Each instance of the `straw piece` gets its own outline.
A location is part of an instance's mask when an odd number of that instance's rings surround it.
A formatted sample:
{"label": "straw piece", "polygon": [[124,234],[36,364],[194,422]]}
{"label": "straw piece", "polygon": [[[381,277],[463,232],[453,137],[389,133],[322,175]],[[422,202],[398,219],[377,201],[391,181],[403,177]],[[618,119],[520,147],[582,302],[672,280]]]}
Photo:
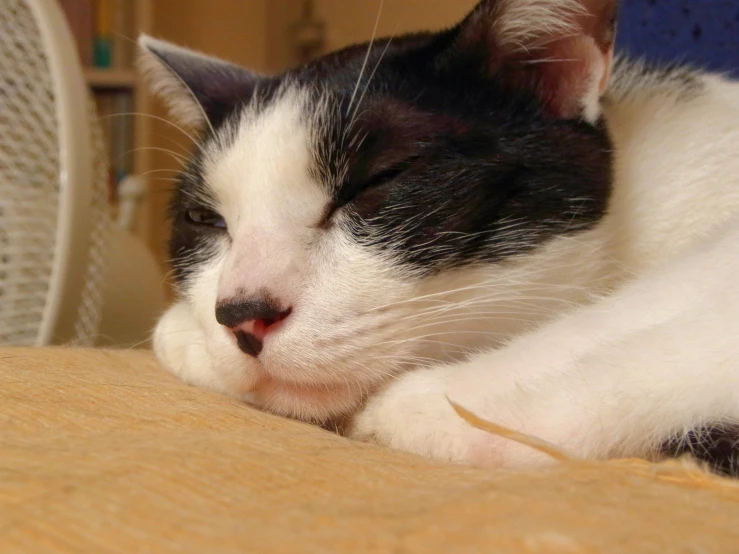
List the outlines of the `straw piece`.
{"label": "straw piece", "polygon": [[578,457],[542,439],[509,429],[481,418],[447,398],[453,408],[458,415],[469,424],[476,428],[529,447],[548,455],[552,458],[561,462],[578,460]]}

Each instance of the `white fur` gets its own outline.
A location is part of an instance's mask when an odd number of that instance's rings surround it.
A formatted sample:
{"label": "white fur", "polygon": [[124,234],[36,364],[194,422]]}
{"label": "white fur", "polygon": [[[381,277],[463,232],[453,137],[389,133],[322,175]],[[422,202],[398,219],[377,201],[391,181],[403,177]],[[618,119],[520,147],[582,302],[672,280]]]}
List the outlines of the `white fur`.
{"label": "white fur", "polygon": [[541,47],[555,38],[560,38],[564,36],[576,36],[580,30],[576,18],[581,17],[587,17],[588,11],[579,0],[501,0],[493,3],[495,7],[495,14],[485,16],[494,23],[494,32],[500,47],[519,52],[528,53],[533,48]]}
{"label": "white fur", "polygon": [[[249,296],[266,286],[286,305],[292,305],[301,277],[301,267],[308,243],[311,239],[311,227],[320,219],[323,208],[329,199],[322,189],[307,176],[310,137],[300,118],[305,108],[299,94],[288,91],[278,104],[256,117],[245,111],[238,126],[238,132],[229,146],[214,145],[206,155],[203,176],[218,201],[215,208],[226,220],[232,240],[220,278],[219,299],[235,298],[242,290]],[[277,163],[275,153],[290,163]]]}

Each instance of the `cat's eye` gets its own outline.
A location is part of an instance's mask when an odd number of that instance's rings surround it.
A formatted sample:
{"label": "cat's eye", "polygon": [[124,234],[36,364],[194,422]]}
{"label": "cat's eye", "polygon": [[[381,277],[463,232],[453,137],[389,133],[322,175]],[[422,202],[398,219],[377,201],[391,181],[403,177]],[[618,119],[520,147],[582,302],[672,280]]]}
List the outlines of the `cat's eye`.
{"label": "cat's eye", "polygon": [[225,220],[223,217],[214,211],[204,208],[194,208],[187,210],[186,215],[187,220],[191,223],[220,229],[226,229],[227,227]]}
{"label": "cat's eye", "polygon": [[408,159],[403,162],[390,167],[374,175],[370,178],[366,180],[362,187],[345,186],[336,204],[335,210],[361,197],[366,193],[392,183],[406,171],[417,158],[417,155]]}
{"label": "cat's eye", "polygon": [[407,170],[410,162],[406,162],[395,166],[391,167],[379,173],[371,178],[366,185],[364,189],[369,189],[379,187],[392,182]]}

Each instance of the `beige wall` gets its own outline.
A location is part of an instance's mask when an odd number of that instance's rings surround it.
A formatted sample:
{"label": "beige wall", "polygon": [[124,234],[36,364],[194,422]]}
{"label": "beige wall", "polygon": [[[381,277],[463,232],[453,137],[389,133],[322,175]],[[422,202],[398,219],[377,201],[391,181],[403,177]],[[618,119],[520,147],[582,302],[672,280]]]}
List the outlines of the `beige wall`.
{"label": "beige wall", "polygon": [[268,0],[154,0],[154,32],[161,38],[169,40],[247,65],[264,70],[267,49],[266,32],[266,19]]}
{"label": "beige wall", "polygon": [[299,62],[298,55],[293,45],[293,27],[300,18],[303,0],[273,0],[268,2],[266,26],[267,30],[266,56],[268,70],[275,72],[288,68]]}
{"label": "beige wall", "polygon": [[[384,0],[378,24],[378,36],[388,36],[399,33],[448,27],[460,20],[479,0]],[[371,36],[381,4],[381,0],[315,0],[316,15],[327,23],[327,49],[331,50],[353,43],[368,40]]]}

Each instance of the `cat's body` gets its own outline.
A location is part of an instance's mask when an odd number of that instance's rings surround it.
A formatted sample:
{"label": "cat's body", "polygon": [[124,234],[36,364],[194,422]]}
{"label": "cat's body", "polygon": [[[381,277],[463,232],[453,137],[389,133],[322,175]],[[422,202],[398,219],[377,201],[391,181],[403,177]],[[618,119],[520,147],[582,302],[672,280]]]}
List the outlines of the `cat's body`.
{"label": "cat's body", "polygon": [[[182,299],[162,318],[154,338],[158,355],[172,371],[193,383],[236,395],[277,413],[323,423],[350,415],[349,435],[437,458],[510,466],[545,462],[536,451],[473,429],[452,410],[449,399],[498,424],[529,433],[583,457],[653,456],[687,438],[697,444],[707,428],[732,438],[739,424],[739,215],[739,85],[724,78],[677,69],[651,71],[627,62],[617,63],[608,88],[614,2],[555,0],[486,0],[461,25],[440,38],[410,37],[384,52],[380,42],[363,66],[380,80],[376,91],[359,66],[364,56],[351,48],[286,80],[268,81],[147,39],[145,44],[179,79],[158,78],[176,97],[183,82],[193,91],[214,129],[187,172],[174,213],[191,219],[175,224],[173,251],[183,285]],[[492,41],[495,53],[483,56],[484,68],[495,67],[494,96],[470,92],[487,80],[452,87],[431,77],[457,71],[473,72]],[[409,72],[406,87],[392,71],[431,57],[429,91],[407,90],[418,77]],[[231,96],[198,89],[200,77],[215,69],[221,77],[233,71]],[[191,122],[204,122],[194,106],[181,100],[173,106]],[[520,69],[521,58],[532,52],[548,62]],[[727,470],[739,451],[732,448],[716,465]],[[223,107],[237,98],[246,105],[241,116]],[[355,90],[327,71],[342,67]],[[469,107],[454,105],[457,94],[467,95]],[[583,36],[572,33],[574,20]]]}

